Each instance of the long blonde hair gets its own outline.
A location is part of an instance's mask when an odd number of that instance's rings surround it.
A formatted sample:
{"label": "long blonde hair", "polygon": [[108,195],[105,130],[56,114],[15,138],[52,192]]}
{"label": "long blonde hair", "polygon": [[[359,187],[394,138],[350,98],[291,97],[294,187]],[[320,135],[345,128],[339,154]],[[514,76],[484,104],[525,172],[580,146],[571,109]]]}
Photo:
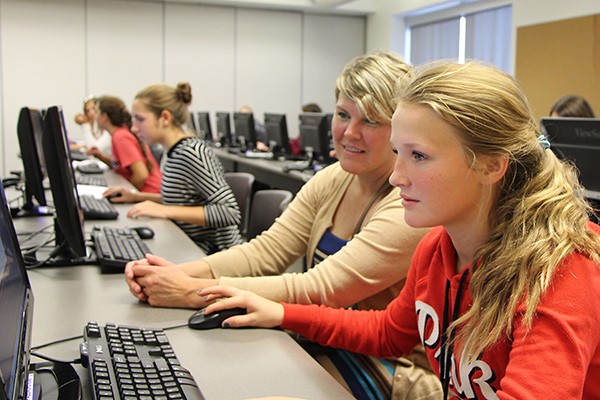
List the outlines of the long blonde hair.
{"label": "long blonde hair", "polygon": [[372,121],[376,121],[387,125],[391,125],[391,119],[397,104],[396,99],[396,86],[399,80],[410,71],[411,67],[407,64],[397,55],[391,52],[380,51],[359,56],[348,62],[336,81],[335,97],[337,101],[340,94],[344,94],[348,99],[357,104],[362,114]]}
{"label": "long blonde hair", "polygon": [[506,156],[509,161],[507,172],[498,185],[490,217],[490,235],[486,242],[476,253],[473,262],[474,270],[470,284],[473,305],[466,313],[450,325],[449,331],[461,327],[457,340],[467,358],[475,358],[489,346],[501,340],[510,340],[518,305],[524,305],[524,325],[529,329],[535,316],[537,306],[548,287],[557,268],[565,257],[575,251],[587,254],[594,262],[599,263],[600,237],[586,229],[590,209],[583,197],[583,189],[579,184],[573,167],[558,160],[551,151],[542,147],[537,139],[540,134],[535,118],[521,89],[509,75],[494,68],[471,62],[463,65],[445,62],[439,62],[424,66],[413,75],[399,94],[401,103],[428,106],[457,131],[464,146],[466,160],[474,166],[478,156]]}

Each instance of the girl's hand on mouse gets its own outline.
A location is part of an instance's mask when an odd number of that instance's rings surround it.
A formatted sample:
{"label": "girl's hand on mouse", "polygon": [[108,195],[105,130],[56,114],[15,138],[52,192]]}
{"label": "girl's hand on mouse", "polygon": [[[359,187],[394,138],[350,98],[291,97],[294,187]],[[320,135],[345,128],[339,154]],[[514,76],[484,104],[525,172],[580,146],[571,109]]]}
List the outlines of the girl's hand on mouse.
{"label": "girl's hand on mouse", "polygon": [[213,303],[207,306],[205,312],[208,314],[218,311],[237,307],[246,309],[248,314],[231,317],[227,319],[223,322],[224,326],[237,328],[240,327],[255,327],[270,328],[279,326],[283,322],[284,312],[283,306],[279,303],[271,301],[251,292],[227,286],[212,286],[198,292],[198,295],[203,297],[204,301]]}
{"label": "girl's hand on mouse", "polygon": [[168,218],[167,213],[167,206],[151,201],[147,200],[133,206],[129,211],[127,215],[129,218],[148,217],[160,218],[164,219]]}
{"label": "girl's hand on mouse", "polygon": [[124,187],[111,187],[106,190],[102,195],[106,198],[110,198],[110,201],[114,203],[129,203],[137,201],[136,197],[136,193],[133,192]]}

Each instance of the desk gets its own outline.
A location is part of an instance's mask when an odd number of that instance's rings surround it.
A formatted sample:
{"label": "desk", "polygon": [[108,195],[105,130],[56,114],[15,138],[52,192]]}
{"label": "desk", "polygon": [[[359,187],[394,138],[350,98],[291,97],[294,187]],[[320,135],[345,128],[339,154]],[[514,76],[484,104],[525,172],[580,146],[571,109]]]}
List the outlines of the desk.
{"label": "desk", "polygon": [[[183,366],[190,370],[207,399],[227,400],[278,395],[311,399],[352,399],[351,395],[344,389],[290,337],[284,332],[277,330],[254,329],[194,331],[185,326],[166,332]],[[32,346],[81,334],[86,323],[91,320],[104,324],[108,322],[143,327],[169,327],[186,323],[192,310],[154,308],[139,302],[129,294],[121,274],[101,274],[98,266],[82,266],[34,269],[28,272],[34,295],[34,312]],[[171,221],[154,219],[128,220],[125,216],[130,205],[116,205],[121,214],[117,221],[102,221],[97,223],[118,226],[126,226],[140,223],[149,225],[156,233],[154,238],[146,241],[152,250],[178,263],[203,256],[202,251]],[[39,353],[65,360],[79,358],[78,347],[81,340],[77,339],[41,349]],[[31,230],[48,225],[52,219],[48,217],[15,219],[16,231]],[[84,388],[84,398],[89,398],[86,370],[77,366]],[[91,230],[92,223],[86,222],[86,231]],[[108,183],[121,183],[111,178]]]}
{"label": "desk", "polygon": [[285,172],[282,167],[294,161],[285,161],[261,159],[256,159],[245,157],[239,154],[233,154],[228,152],[226,148],[213,148],[213,150],[222,163],[226,171],[231,172],[248,172],[255,176],[256,181],[273,188],[289,190],[295,195],[300,189],[312,176],[311,174],[295,171]]}

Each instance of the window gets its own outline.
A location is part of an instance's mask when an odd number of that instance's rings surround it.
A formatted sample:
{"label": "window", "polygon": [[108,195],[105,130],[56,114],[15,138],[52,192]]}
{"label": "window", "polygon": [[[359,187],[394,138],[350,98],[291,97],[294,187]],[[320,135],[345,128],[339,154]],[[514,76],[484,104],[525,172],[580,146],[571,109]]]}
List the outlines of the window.
{"label": "window", "polygon": [[482,8],[483,4],[475,3],[476,7],[461,7],[443,10],[443,12],[427,13],[416,16],[407,17],[406,22],[407,30],[405,59],[415,65],[438,59],[453,59],[463,63],[467,59],[476,59],[490,63],[503,70],[510,73],[512,66],[510,53],[512,29],[512,9],[511,5],[496,6],[492,8]]}

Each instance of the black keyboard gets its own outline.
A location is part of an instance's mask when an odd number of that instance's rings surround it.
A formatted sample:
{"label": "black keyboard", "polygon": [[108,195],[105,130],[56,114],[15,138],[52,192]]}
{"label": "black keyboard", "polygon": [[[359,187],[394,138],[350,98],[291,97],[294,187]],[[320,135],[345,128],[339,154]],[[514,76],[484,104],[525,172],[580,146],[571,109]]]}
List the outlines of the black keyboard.
{"label": "black keyboard", "polygon": [[104,173],[104,169],[102,168],[98,165],[94,163],[89,163],[91,164],[81,164],[77,165],[76,169],[80,172],[84,174],[100,174]]}
{"label": "black keyboard", "polygon": [[147,245],[142,241],[137,232],[131,229],[123,228],[105,227],[94,226],[92,233],[92,237],[95,246],[97,259],[103,272],[122,272],[126,264],[131,261],[144,258],[146,253],[151,252]]}
{"label": "black keyboard", "polygon": [[92,175],[78,174],[77,176],[76,174],[76,180],[77,184],[87,185],[100,186],[108,186],[107,183],[106,179],[102,176]]}
{"label": "black keyboard", "polygon": [[96,220],[100,219],[109,220],[113,220],[118,218],[119,213],[114,206],[105,198],[100,199],[90,195],[79,195],[79,202],[83,212],[85,220]]}
{"label": "black keyboard", "polygon": [[99,400],[118,399],[126,400],[141,399],[167,400],[174,399],[204,400],[205,399],[189,371],[182,367],[175,354],[164,331],[160,329],[147,329],[109,324],[100,327],[96,322],[89,322],[84,329],[84,341],[80,347],[82,358],[87,369],[93,392],[93,399]]}

